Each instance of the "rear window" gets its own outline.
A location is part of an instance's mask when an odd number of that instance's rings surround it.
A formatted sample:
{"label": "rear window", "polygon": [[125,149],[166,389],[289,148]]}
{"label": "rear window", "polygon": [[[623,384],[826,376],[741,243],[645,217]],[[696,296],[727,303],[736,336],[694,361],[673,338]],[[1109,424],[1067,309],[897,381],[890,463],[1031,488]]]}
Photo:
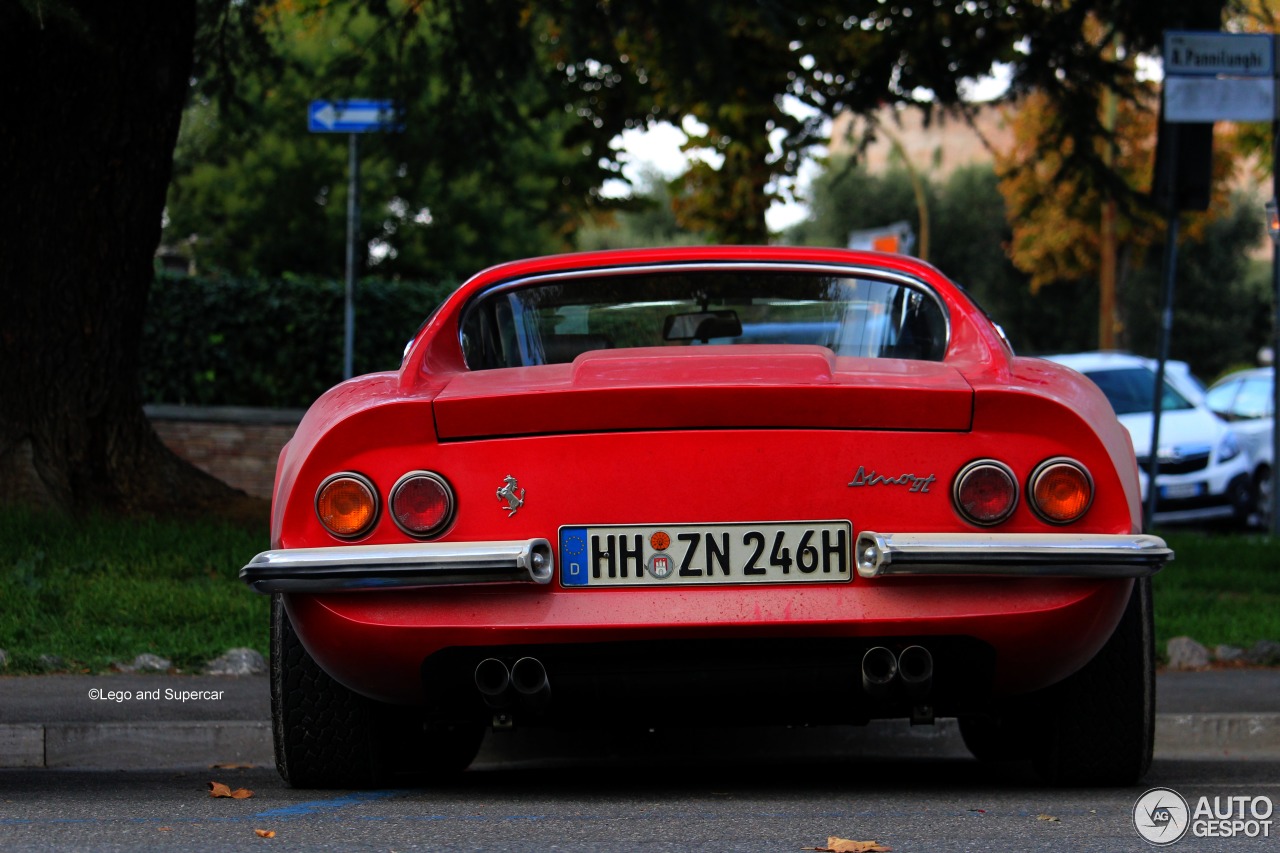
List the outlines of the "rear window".
{"label": "rear window", "polygon": [[840,356],[942,360],[948,343],[945,309],[931,292],[895,281],[790,271],[662,271],[577,277],[499,288],[482,295],[470,304],[462,317],[461,342],[468,367],[474,370],[570,362],[584,351],[629,347],[774,344],[808,344],[828,347]]}

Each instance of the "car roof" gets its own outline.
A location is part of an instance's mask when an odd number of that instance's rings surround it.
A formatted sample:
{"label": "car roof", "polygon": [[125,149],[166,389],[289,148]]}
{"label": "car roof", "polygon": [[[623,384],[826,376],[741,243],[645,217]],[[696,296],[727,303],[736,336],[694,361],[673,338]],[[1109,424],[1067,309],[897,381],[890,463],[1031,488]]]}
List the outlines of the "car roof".
{"label": "car roof", "polygon": [[1269,379],[1274,375],[1274,368],[1269,366],[1264,367],[1248,368],[1234,371],[1220,378],[1213,383],[1211,387],[1217,387],[1228,382],[1244,379],[1262,378]]}
{"label": "car roof", "polygon": [[1042,356],[1047,360],[1067,366],[1080,372],[1137,367],[1154,369],[1155,364],[1154,360],[1124,352],[1099,351],[1068,354],[1061,354]]}

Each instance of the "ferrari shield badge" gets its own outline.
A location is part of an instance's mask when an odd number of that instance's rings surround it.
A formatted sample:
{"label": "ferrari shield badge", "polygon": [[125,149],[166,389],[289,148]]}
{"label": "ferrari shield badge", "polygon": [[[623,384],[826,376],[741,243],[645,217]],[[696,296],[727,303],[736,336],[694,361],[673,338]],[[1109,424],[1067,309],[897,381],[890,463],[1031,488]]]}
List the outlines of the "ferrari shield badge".
{"label": "ferrari shield badge", "polygon": [[508,510],[508,517],[512,517],[524,505],[525,489],[518,486],[517,478],[507,474],[503,486],[497,490],[497,497],[503,505],[503,509]]}

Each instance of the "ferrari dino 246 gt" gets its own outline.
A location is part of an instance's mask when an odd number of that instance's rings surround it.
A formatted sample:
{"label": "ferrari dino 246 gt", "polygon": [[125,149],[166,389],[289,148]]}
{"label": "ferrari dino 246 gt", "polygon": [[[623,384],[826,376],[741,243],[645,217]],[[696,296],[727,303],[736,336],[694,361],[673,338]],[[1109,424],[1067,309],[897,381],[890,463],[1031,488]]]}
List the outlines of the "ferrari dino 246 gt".
{"label": "ferrari dino 246 gt", "polygon": [[343,382],[314,403],[279,460],[272,514],[272,546],[241,570],[247,584],[272,596],[272,708],[279,770],[295,786],[388,784],[401,772],[439,773],[467,767],[489,726],[857,724],[876,719],[957,717],[966,744],[981,759],[1027,759],[1054,783],[1132,784],[1147,770],[1153,744],[1153,675],[1150,576],[1173,557],[1161,539],[1141,533],[1138,474],[1129,438],[1101,391],[1077,373],[1046,361],[1015,357],[997,326],[936,269],[908,257],[828,249],[702,247],[554,256],[497,266],[467,281],[435,311],[407,348],[400,369]]}

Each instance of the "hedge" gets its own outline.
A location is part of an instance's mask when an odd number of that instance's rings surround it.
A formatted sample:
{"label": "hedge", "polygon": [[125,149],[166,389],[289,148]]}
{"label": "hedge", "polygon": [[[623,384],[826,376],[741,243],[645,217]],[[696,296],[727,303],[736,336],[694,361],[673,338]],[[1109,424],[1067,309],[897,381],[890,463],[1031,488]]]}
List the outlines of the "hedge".
{"label": "hedge", "polygon": [[[303,408],[342,378],[344,287],[343,282],[292,277],[283,279],[188,277],[160,272],[151,291],[143,335],[141,380],[145,402],[195,405]],[[356,287],[354,365],[356,374],[397,368],[405,345],[434,307],[455,288],[455,283],[360,281]]]}

